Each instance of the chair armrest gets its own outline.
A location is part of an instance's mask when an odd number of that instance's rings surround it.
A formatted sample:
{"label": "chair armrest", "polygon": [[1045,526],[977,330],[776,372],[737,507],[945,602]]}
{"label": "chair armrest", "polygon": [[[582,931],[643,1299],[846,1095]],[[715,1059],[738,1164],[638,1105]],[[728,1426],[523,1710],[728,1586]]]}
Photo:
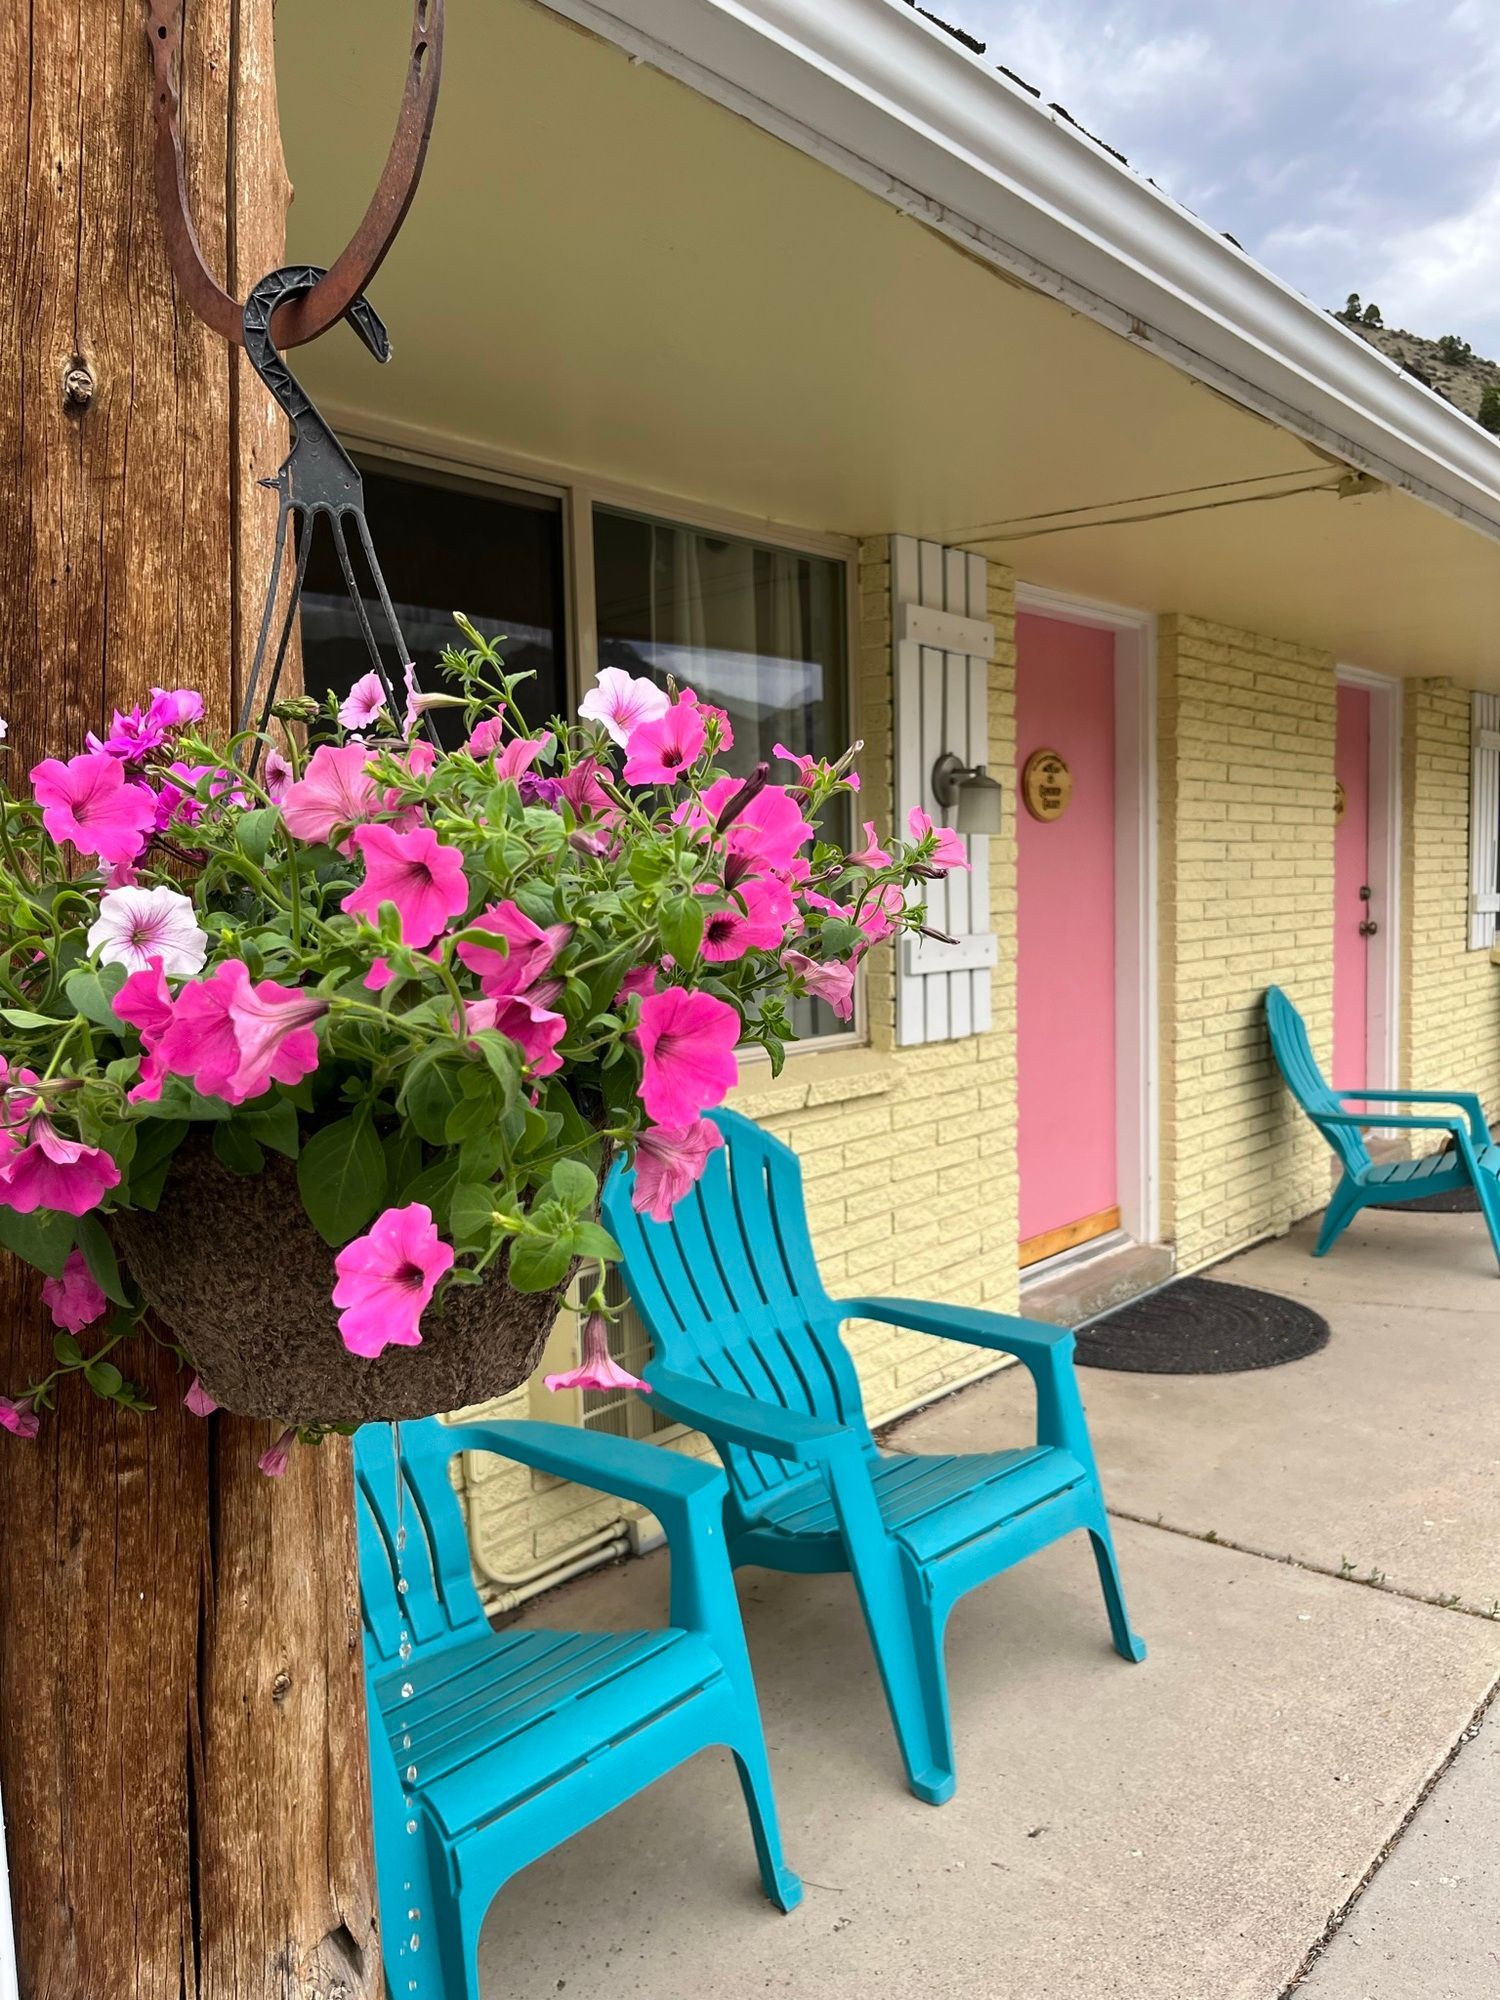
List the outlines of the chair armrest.
{"label": "chair armrest", "polygon": [[824,1459],[835,1445],[851,1435],[846,1428],[699,1380],[653,1363],[645,1370],[655,1406],[708,1435],[715,1443],[724,1442],[798,1463],[814,1464]]}
{"label": "chair armrest", "polygon": [[856,1298],[836,1302],[835,1309],[842,1317],[870,1319],[1010,1354],[1027,1361],[1038,1361],[1058,1350],[1070,1349],[1074,1338],[1072,1329],[1022,1319],[975,1307],[951,1306],[905,1298]]}
{"label": "chair armrest", "polygon": [[1377,1126],[1384,1128],[1434,1130],[1471,1135],[1469,1124],[1460,1116],[1422,1116],[1380,1113],[1352,1113],[1319,1111],[1314,1122],[1322,1124],[1358,1128]]}
{"label": "chair armrest", "polygon": [[665,1522],[669,1512],[683,1513],[697,1494],[713,1489],[720,1498],[726,1482],[719,1469],[639,1441],[546,1421],[482,1421],[447,1428],[444,1439],[451,1451],[480,1450],[496,1453],[554,1476],[583,1484],[645,1506]]}
{"label": "chair armrest", "polygon": [[[1477,1142],[1491,1144],[1488,1126],[1479,1096],[1475,1093],[1357,1089],[1336,1091],[1335,1096],[1341,1101],[1364,1101],[1372,1103],[1402,1103],[1452,1106],[1461,1110],[1468,1119],[1470,1134]],[[1382,1120],[1374,1122],[1397,1124],[1400,1119]]]}

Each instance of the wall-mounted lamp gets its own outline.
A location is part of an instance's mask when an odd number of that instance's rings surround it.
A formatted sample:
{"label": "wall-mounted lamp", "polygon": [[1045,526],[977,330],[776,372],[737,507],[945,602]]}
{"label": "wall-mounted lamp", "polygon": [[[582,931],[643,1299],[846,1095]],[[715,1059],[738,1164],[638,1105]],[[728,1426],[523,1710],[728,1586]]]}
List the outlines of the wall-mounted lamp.
{"label": "wall-mounted lamp", "polygon": [[1003,831],[1003,789],[999,782],[989,777],[983,765],[968,767],[953,752],[945,752],[934,765],[931,776],[931,788],[937,803],[945,809],[955,809],[955,827],[960,834],[998,836]]}

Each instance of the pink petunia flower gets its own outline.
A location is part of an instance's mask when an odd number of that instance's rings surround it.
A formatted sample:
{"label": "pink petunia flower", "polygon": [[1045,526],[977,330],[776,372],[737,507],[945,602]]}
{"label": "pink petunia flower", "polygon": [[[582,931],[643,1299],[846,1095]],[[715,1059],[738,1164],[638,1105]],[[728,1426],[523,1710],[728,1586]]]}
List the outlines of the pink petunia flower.
{"label": "pink petunia flower", "polygon": [[159,1100],[167,1072],[156,1046],[173,1019],[174,1004],[166,984],[161,960],[153,958],[146,968],[131,973],[114,999],[113,1008],[119,1019],[136,1028],[142,1037],[143,1055],[138,1081],[127,1094],[130,1102],[154,1102]]}
{"label": "pink petunia flower", "polygon": [[[808,789],[816,779],[828,775],[831,768],[827,761],[795,752],[778,742],[773,747],[773,754],[797,767],[799,788]],[[857,793],[860,789],[860,778],[857,772],[847,772],[842,781],[845,787],[851,792]]]}
{"label": "pink petunia flower", "polygon": [[[700,955],[708,962],[726,962],[740,958],[751,949],[772,950],[782,943],[787,922],[785,910],[790,897],[763,879],[752,877],[743,882],[722,908],[712,912],[706,917]],[[707,886],[700,893],[715,894]]]}
{"label": "pink petunia flower", "polygon": [[674,784],[702,753],[707,736],[702,714],[694,702],[679,700],[654,718],[636,724],[631,733],[623,775],[627,784]]}
{"label": "pink petunia flower", "polygon": [[203,1386],[198,1375],[194,1374],[188,1390],[181,1399],[183,1405],[191,1414],[204,1419],[220,1408],[216,1401]]}
{"label": "pink petunia flower", "polygon": [[872,870],[883,869],[891,864],[891,855],[878,844],[875,822],[863,822],[864,845],[860,848],[850,850],[847,859],[854,866]]}
{"label": "pink petunia flower", "polygon": [[905,904],[905,893],[898,884],[887,884],[865,904],[857,920],[868,946],[878,943],[892,935],[898,927]]}
{"label": "pink petunia flower", "polygon": [[221,964],[209,978],[185,986],[172,1008],[172,1019],[154,1049],[162,1067],[172,1074],[190,1078],[199,1092],[238,1105],[270,1088],[272,1083],[295,1084],[318,1067],[318,1043],[312,1024],[328,1012],[329,1002],[320,995],[266,981],[252,983],[243,961],[231,960]]}
{"label": "pink petunia flower", "polygon": [[841,1019],[848,1020],[852,1015],[852,997],[855,973],[852,965],[835,961],[821,962],[799,951],[787,951],[781,955],[780,964],[789,975],[801,980],[808,994],[828,1003]]}
{"label": "pink petunia flower", "polygon": [[580,1365],[571,1370],[545,1377],[545,1388],[554,1393],[571,1389],[600,1391],[632,1389],[641,1394],[651,1394],[650,1385],[626,1371],[609,1355],[609,1323],[602,1314],[594,1313],[587,1318],[582,1339],[583,1357]]}
{"label": "pink petunia flower", "polygon": [[[725,885],[734,886],[750,873],[788,871],[802,846],[812,837],[816,829],[804,818],[794,796],[784,787],[765,785],[751,797],[717,838],[722,841],[726,855]],[[701,811],[695,804],[685,815],[688,824],[703,828],[716,822],[745,781],[724,776],[703,791]]]}
{"label": "pink petunia flower", "polygon": [[46,1279],[41,1288],[41,1296],[56,1326],[74,1333],[98,1320],[108,1309],[107,1297],[94,1278],[82,1253],[75,1249],[69,1253],[60,1276]]}
{"label": "pink petunia flower", "polygon": [[[366,769],[370,752],[359,744],[336,747],[324,743],[314,753],[302,778],[287,787],[280,802],[287,829],[298,839],[315,843],[328,843],[338,826],[358,826],[382,810],[383,804],[379,788]],[[350,843],[346,840],[341,846],[348,853]]]}
{"label": "pink petunia flower", "polygon": [[399,915],[401,941],[412,948],[422,948],[439,935],[468,906],[469,888],[460,851],[442,842],[430,827],[420,826],[404,832],[391,827],[366,825],[357,828],[353,837],[365,863],[365,881],[343,898],[341,908],[352,914],[361,914],[376,923],[382,903],[392,903]]}
{"label": "pink petunia flower", "polygon": [[733,747],[735,739],[730,717],[723,708],[702,701],[691,688],[682,688],[681,700],[696,707],[706,724],[717,724],[716,749],[726,751]]}
{"label": "pink petunia flower", "polygon": [[344,728],[357,731],[365,730],[377,721],[386,705],[386,691],[379,675],[371,670],[354,683],[349,694],[339,707],[338,720]]}
{"label": "pink petunia flower", "polygon": [[369,1358],[377,1357],[387,1346],[420,1344],[420,1319],[439,1281],[454,1264],[454,1251],[440,1239],[430,1209],[419,1202],[404,1207],[386,1209],[365,1233],[340,1250],[334,1262],[338,1276],[331,1299],[339,1311],[340,1334],[348,1351]]}
{"label": "pink petunia flower", "polygon": [[479,761],[485,760],[496,750],[502,740],[506,724],[504,716],[499,715],[482,720],[476,727],[465,745],[467,752]]}
{"label": "pink petunia flower", "polygon": [[554,744],[552,732],[544,732],[538,738],[518,737],[512,740],[494,760],[495,775],[501,779],[519,779],[538,759],[550,754]]}
{"label": "pink petunia flower", "polygon": [[678,1201],[700,1179],[710,1154],[724,1145],[722,1134],[712,1121],[701,1118],[679,1128],[648,1127],[638,1136],[632,1206],[660,1223],[668,1221]]}
{"label": "pink petunia flower", "polygon": [[588,691],[579,702],[578,713],[583,718],[599,722],[618,746],[627,747],[634,730],[642,724],[660,718],[670,705],[668,695],[649,678],[633,676],[620,668],[604,668],[599,673],[596,686]]}
{"label": "pink petunia flower", "polygon": [[639,1094],[653,1124],[674,1128],[693,1123],[701,1112],[720,1103],[739,1078],[735,1049],[742,1030],[738,1010],[716,996],[676,986],[642,999],[639,1025],[635,1032],[642,1055],[643,1071]]}
{"label": "pink petunia flower", "polygon": [[115,711],[108,735],[102,740],[90,732],[86,739],[90,750],[105,753],[124,763],[140,765],[156,754],[173,732],[203,717],[203,699],[195,690],[153,690],[150,703],[143,709],[138,705],[127,713]]}
{"label": "pink petunia flower", "polygon": [[167,885],[150,888],[132,887],[109,890],[100,897],[99,916],[87,931],[87,943],[103,965],[121,964],[133,972],[145,971],[156,960],[167,975],[189,978],[202,970],[209,940],[198,924],[191,899]]}
{"label": "pink petunia flower", "polygon": [[65,762],[47,758],[30,771],[34,796],[43,809],[43,825],[54,841],[70,841],[83,853],[96,855],[106,863],[129,863],[136,858],[154,825],[157,801],[148,787],[126,781],[120,761],[103,751],[82,754]]}
{"label": "pink petunia flower", "polygon": [[934,846],[918,858],[927,866],[944,873],[956,868],[968,870],[970,866],[964,841],[957,833],[946,827],[935,827],[929,815],[920,807],[913,807],[908,814],[908,823],[912,840],[923,845],[932,837]]}
{"label": "pink petunia flower", "polygon": [[631,997],[644,996],[656,991],[657,977],[655,966],[641,965],[632,968],[624,977],[612,1003],[616,1008],[624,1005]]}
{"label": "pink petunia flower", "polygon": [[[120,1181],[120,1169],[104,1150],[62,1138],[45,1113],[35,1112],[25,1124],[26,1143],[0,1160],[0,1205],[26,1215],[41,1207],[76,1216],[92,1211]],[[14,1133],[5,1134],[14,1145]]]}
{"label": "pink petunia flower", "polygon": [[561,796],[566,799],[579,821],[611,814],[614,808],[600,781],[601,765],[592,756],[579,759],[559,780]]}
{"label": "pink petunia flower", "polygon": [[544,928],[527,916],[512,899],[487,906],[466,928],[490,931],[506,941],[507,951],[470,941],[457,945],[457,956],[479,978],[481,991],[488,997],[512,994],[532,985],[547,972],[571,936],[573,927],[563,923]]}
{"label": "pink petunia flower", "polygon": [[21,1439],[30,1440],[37,1436],[40,1426],[39,1418],[27,1399],[15,1400],[0,1394],[0,1428]]}
{"label": "pink petunia flower", "polygon": [[291,1450],[296,1442],[296,1430],[290,1427],[282,1432],[274,1444],[257,1459],[258,1470],[267,1477],[279,1478],[284,1476],[289,1467]]}
{"label": "pink petunia flower", "polygon": [[266,753],[263,777],[265,790],[273,803],[282,803],[289,788],[294,781],[294,772],[292,764],[280,751],[273,748]]}
{"label": "pink petunia flower", "polygon": [[557,982],[549,982],[527,990],[470,1003],[465,1010],[466,1026],[472,1034],[493,1028],[517,1043],[534,1076],[549,1076],[562,1067],[562,1058],[555,1050],[566,1031],[566,1018],[551,1009],[550,1003],[561,989]]}

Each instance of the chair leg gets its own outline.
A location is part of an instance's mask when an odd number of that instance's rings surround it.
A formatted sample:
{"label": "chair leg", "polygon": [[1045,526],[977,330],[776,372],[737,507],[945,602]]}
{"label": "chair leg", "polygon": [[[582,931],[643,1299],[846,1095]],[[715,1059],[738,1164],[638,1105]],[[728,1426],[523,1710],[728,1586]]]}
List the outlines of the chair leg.
{"label": "chair leg", "polygon": [[1325,1255],[1363,1205],[1357,1187],[1345,1176],[1328,1203],[1313,1254],[1319,1257]]}
{"label": "chair leg", "polygon": [[1107,1611],[1114,1647],[1122,1657],[1135,1662],[1143,1661],[1147,1655],[1146,1645],[1130,1626],[1117,1558],[1107,1518],[1101,1510],[1097,1524],[1088,1528]]}
{"label": "chair leg", "polygon": [[1460,1150],[1478,1198],[1497,1260],[1500,1265],[1500,1180],[1480,1166],[1472,1145],[1465,1139],[1460,1140]]}
{"label": "chair leg", "polygon": [[939,1806],[952,1796],[956,1784],[941,1630],[929,1606],[912,1603],[916,1589],[882,1591],[862,1575],[858,1561],[852,1564],[868,1630],[911,1791],[925,1802]]}
{"label": "chair leg", "polygon": [[790,1912],[802,1901],[803,1889],[800,1879],[785,1863],[768,1761],[763,1741],[732,1747],[749,1820],[763,1887],[767,1898],[783,1912]]}

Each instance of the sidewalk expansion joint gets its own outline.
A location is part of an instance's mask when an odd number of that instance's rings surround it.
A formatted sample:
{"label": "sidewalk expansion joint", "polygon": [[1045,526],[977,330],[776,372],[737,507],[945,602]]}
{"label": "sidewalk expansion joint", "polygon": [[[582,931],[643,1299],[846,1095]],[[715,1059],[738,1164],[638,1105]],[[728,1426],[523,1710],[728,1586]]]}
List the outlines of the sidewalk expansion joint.
{"label": "sidewalk expansion joint", "polygon": [[1500,1622],[1500,1598],[1487,1607],[1464,1604],[1459,1594],[1426,1593],[1391,1583],[1383,1572],[1374,1569],[1366,1576],[1347,1564],[1336,1568],[1315,1561],[1243,1543],[1212,1530],[1195,1530],[1166,1521],[1161,1515],[1152,1517],[1111,1505],[1106,1510],[1114,1518],[1303,1571],[1486,1622]]}

